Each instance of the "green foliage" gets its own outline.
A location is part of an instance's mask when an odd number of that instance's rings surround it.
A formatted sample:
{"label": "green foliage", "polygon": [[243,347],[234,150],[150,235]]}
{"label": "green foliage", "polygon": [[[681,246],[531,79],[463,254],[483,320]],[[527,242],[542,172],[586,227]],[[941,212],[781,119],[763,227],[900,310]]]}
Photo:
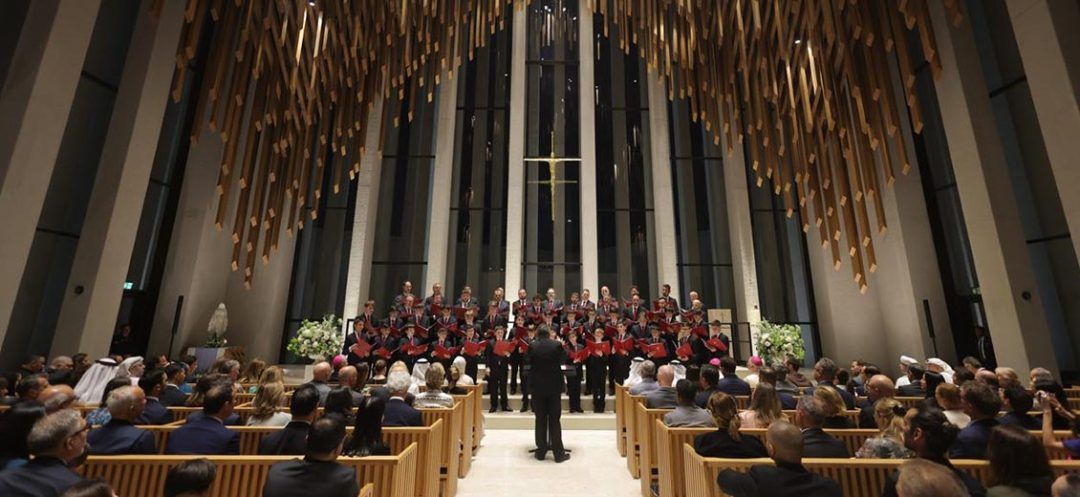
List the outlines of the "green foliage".
{"label": "green foliage", "polygon": [[797,325],[772,323],[767,320],[763,320],[756,325],[758,332],[754,340],[757,355],[761,357],[765,364],[775,364],[783,361],[790,355],[801,361],[805,358],[805,347],[800,329]]}

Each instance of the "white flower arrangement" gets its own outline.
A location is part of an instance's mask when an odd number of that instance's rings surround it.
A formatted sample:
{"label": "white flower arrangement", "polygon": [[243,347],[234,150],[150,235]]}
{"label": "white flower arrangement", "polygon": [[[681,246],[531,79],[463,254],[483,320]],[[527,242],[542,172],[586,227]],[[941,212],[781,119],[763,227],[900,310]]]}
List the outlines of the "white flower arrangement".
{"label": "white flower arrangement", "polygon": [[333,315],[327,315],[320,321],[303,320],[295,336],[291,338],[287,346],[288,351],[298,356],[305,357],[314,361],[320,361],[333,356],[340,352],[344,342],[344,337],[340,331],[342,326],[342,320]]}
{"label": "white flower arrangement", "polygon": [[784,361],[788,356],[792,356],[801,361],[805,358],[805,347],[800,328],[793,324],[781,324],[771,323],[765,319],[755,325],[759,330],[754,339],[757,355],[761,357],[765,364],[773,364]]}

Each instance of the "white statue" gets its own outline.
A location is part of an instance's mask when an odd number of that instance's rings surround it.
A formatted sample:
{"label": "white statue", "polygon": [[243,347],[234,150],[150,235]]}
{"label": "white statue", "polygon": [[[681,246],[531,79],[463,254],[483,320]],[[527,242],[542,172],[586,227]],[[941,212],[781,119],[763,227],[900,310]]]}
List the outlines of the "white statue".
{"label": "white statue", "polygon": [[214,312],[208,324],[208,332],[210,340],[220,340],[228,329],[228,313],[224,303],[220,303],[216,310]]}

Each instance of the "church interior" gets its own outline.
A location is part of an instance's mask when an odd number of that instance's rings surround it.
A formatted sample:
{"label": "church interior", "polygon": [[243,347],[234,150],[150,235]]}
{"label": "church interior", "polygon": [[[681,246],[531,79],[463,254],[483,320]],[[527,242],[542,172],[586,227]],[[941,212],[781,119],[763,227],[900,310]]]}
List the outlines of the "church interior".
{"label": "church interior", "polygon": [[0,495],[57,497],[358,495],[383,497],[528,495],[655,496],[1080,496],[1080,242],[1070,238],[1080,216],[1080,1],[1062,0],[6,0],[0,3],[0,266],[0,445]]}

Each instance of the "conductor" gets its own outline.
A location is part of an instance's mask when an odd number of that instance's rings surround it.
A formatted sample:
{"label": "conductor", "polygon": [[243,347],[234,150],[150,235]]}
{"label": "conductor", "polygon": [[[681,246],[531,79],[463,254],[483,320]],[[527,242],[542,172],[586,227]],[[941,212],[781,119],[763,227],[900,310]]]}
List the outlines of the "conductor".
{"label": "conductor", "polygon": [[569,456],[564,449],[561,437],[561,397],[565,384],[561,366],[566,362],[567,355],[560,341],[551,339],[551,330],[546,326],[540,326],[537,331],[536,339],[529,345],[528,358],[531,366],[529,387],[532,395],[532,404],[535,417],[535,440],[537,448],[534,455],[537,460],[543,460],[548,450],[552,450],[556,464],[568,460]]}

